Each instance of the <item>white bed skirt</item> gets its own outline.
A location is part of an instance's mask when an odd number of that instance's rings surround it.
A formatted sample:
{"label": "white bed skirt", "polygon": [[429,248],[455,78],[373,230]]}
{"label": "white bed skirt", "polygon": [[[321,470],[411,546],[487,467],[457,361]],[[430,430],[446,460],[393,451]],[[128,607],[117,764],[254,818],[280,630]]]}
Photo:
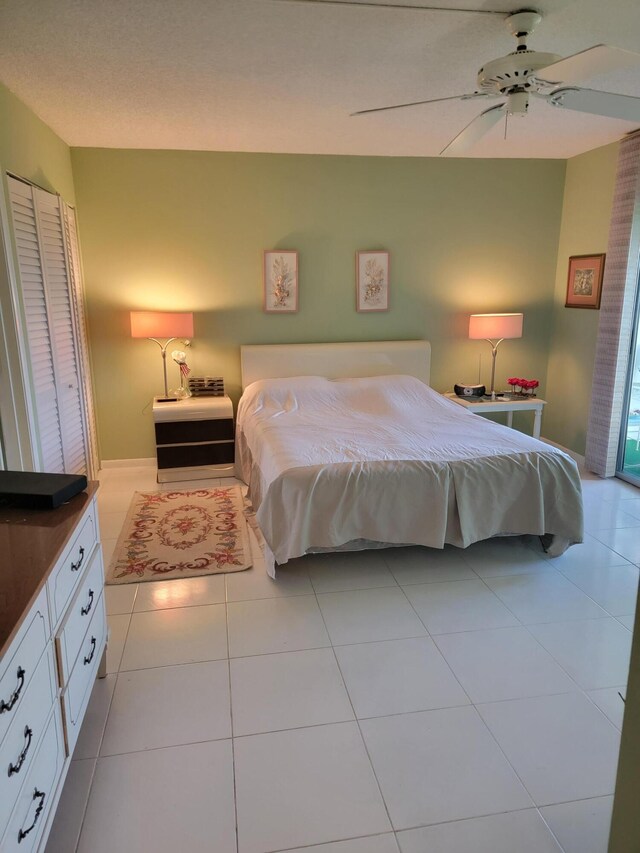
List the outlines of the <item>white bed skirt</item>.
{"label": "white bed skirt", "polygon": [[[579,477],[577,485],[566,471],[559,472],[554,464],[560,457],[523,458],[502,457],[501,475],[511,486],[515,496],[505,514],[503,502],[493,502],[484,495],[484,483],[469,470],[459,472],[460,497],[452,486],[445,488],[446,504],[442,501],[442,484],[436,477],[436,491],[421,498],[414,491],[410,502],[399,502],[383,470],[379,470],[380,483],[376,485],[378,513],[359,515],[348,498],[341,501],[350,507],[342,513],[334,490],[326,490],[326,500],[322,501],[322,487],[310,471],[302,469],[271,484],[266,500],[262,492],[262,478],[258,469],[251,464],[247,446],[237,450],[237,476],[248,484],[248,516],[260,545],[268,574],[275,578],[277,565],[306,554],[330,551],[349,551],[417,545],[441,549],[446,545],[464,548],[475,542],[498,536],[533,534],[541,537],[546,551],[552,556],[559,556],[571,545],[583,541]],[[386,531],[384,541],[356,534],[369,531]],[[460,503],[467,508],[467,521],[462,524],[459,512]],[[428,492],[429,481],[421,470],[423,488]],[[544,492],[554,495],[552,503],[544,499]],[[360,505],[370,507],[372,502],[369,496]],[[344,490],[345,480],[336,472]],[[363,486],[356,477],[353,487]],[[402,489],[408,483],[404,475]],[[353,500],[364,497],[355,493]],[[379,515],[386,519],[381,526]],[[537,469],[533,477],[531,465]]]}

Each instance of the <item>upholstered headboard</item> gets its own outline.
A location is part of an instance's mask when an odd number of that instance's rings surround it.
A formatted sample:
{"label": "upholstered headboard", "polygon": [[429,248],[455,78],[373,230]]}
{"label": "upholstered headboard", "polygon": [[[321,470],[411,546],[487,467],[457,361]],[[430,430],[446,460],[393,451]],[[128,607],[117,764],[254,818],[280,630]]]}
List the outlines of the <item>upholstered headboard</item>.
{"label": "upholstered headboard", "polygon": [[243,389],[253,382],[263,379],[315,375],[335,379],[401,374],[414,376],[429,385],[430,377],[430,342],[414,340],[409,341],[354,342],[315,344],[251,345],[241,346],[241,364]]}

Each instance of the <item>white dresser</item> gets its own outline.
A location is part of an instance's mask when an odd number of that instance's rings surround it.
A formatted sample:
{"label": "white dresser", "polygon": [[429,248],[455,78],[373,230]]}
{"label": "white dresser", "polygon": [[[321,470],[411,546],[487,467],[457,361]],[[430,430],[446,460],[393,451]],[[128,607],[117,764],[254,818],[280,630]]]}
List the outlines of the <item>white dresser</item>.
{"label": "white dresser", "polygon": [[95,495],[98,486],[90,484],[87,490],[56,511],[0,510],[0,852],[5,853],[30,853],[43,850],[96,676],[106,654],[107,628],[103,592],[104,578]]}

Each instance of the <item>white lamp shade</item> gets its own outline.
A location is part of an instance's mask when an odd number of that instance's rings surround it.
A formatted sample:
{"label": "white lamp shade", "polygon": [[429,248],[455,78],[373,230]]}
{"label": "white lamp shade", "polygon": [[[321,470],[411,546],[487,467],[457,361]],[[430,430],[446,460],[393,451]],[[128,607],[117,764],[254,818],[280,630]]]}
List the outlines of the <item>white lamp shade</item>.
{"label": "white lamp shade", "polygon": [[478,314],[470,315],[468,338],[473,339],[488,339],[492,340],[522,338],[523,322],[523,313],[499,313],[497,314]]}
{"label": "white lamp shade", "polygon": [[155,312],[143,312],[135,311],[130,313],[131,329],[131,336],[135,338],[182,338],[191,339],[193,335],[193,313]]}

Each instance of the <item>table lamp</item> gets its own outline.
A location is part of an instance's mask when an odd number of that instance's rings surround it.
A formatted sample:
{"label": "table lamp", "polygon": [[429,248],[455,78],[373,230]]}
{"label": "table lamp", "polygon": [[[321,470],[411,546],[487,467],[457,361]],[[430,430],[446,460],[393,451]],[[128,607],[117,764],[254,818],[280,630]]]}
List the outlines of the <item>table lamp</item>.
{"label": "table lamp", "polygon": [[506,339],[513,339],[522,337],[523,323],[523,313],[498,313],[496,314],[478,314],[470,315],[469,328],[469,339],[482,339],[488,341],[492,349],[492,364],[490,392],[492,399],[496,398],[494,389],[496,356],[499,345]]}
{"label": "table lamp", "polygon": [[[193,313],[186,313],[130,311],[131,334],[132,338],[148,338],[159,345],[163,361],[164,387],[164,397],[158,397],[156,402],[175,402],[178,398],[169,396],[167,379],[166,352],[168,344],[177,339],[191,339],[193,335]],[[164,345],[160,339],[166,339]]]}

